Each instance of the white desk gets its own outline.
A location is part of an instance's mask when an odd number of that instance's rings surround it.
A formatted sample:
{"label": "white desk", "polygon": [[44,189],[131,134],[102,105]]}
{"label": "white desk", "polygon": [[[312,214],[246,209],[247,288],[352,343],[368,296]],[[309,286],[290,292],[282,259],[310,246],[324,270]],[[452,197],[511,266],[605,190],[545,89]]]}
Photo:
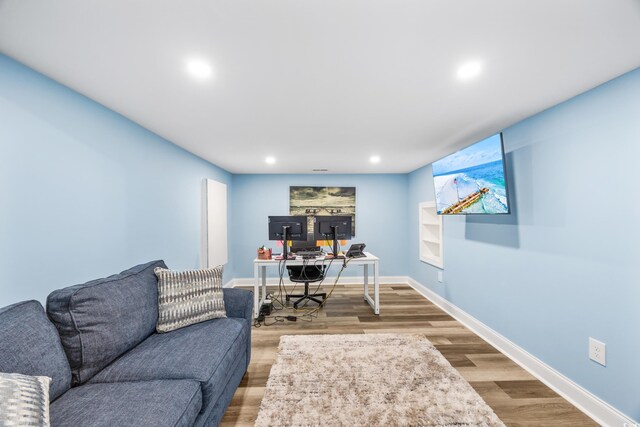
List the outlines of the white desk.
{"label": "white desk", "polygon": [[[379,314],[379,258],[366,251],[365,253],[366,257],[348,259],[347,268],[354,266],[363,266],[364,274],[364,300],[373,308],[375,315]],[[258,316],[259,310],[267,294],[266,289],[266,271],[267,267],[278,267],[282,261],[277,259],[265,260],[256,258],[254,261],[254,317]],[[302,265],[306,262],[310,265],[316,264],[321,265],[323,261],[315,260],[286,260],[286,266],[298,266]],[[373,269],[373,274],[374,296],[373,300],[368,294],[369,288],[369,269],[370,265]],[[334,260],[332,265],[339,269],[341,268],[343,260],[339,258]],[[323,262],[328,265],[332,259],[328,258]],[[334,282],[325,282],[332,286]],[[260,286],[261,284],[262,290],[260,295]]]}

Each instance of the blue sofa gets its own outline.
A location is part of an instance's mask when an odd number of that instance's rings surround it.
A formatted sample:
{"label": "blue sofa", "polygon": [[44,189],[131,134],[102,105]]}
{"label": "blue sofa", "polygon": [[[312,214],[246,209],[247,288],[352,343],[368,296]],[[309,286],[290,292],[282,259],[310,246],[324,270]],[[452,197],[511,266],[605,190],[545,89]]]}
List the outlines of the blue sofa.
{"label": "blue sofa", "polygon": [[253,292],[237,289],[224,289],[224,299],[227,317],[203,322],[163,334],[155,333],[157,317],[157,280],[154,273],[154,267],[166,267],[163,261],[155,261],[134,267],[114,276],[54,291],[47,297],[47,311],[36,301],[26,301],[0,309],[0,372],[14,372],[29,375],[44,375],[52,378],[50,389],[50,414],[52,426],[209,426],[218,424],[248,367],[250,357]]}

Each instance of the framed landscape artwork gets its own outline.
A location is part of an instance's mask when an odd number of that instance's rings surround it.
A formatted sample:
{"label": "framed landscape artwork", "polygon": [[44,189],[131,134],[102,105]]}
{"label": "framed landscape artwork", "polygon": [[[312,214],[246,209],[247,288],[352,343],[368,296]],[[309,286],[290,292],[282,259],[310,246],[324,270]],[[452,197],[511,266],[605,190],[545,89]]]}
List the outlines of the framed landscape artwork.
{"label": "framed landscape artwork", "polygon": [[356,187],[323,187],[301,186],[290,186],[290,215],[306,215],[308,218],[308,234],[313,235],[314,216],[352,216],[352,235],[355,236],[356,224]]}

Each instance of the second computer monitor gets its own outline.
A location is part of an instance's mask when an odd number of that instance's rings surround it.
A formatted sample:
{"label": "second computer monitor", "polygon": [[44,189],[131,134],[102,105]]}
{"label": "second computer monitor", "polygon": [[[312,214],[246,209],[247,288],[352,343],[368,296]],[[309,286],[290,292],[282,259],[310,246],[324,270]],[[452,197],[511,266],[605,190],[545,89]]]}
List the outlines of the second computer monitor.
{"label": "second computer monitor", "polygon": [[316,216],[314,220],[314,239],[318,241],[333,241],[333,251],[335,257],[338,254],[337,245],[337,240],[348,240],[352,238],[352,216]]}

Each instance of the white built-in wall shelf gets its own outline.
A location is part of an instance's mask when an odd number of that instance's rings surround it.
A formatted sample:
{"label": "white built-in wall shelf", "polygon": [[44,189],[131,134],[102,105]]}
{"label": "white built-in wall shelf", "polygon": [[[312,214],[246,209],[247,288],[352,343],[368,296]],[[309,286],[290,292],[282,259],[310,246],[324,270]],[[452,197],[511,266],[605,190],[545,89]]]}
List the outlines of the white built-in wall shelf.
{"label": "white built-in wall shelf", "polygon": [[419,246],[420,261],[430,264],[439,268],[443,268],[442,244],[443,240],[443,235],[442,216],[437,214],[435,202],[423,202],[419,204]]}

